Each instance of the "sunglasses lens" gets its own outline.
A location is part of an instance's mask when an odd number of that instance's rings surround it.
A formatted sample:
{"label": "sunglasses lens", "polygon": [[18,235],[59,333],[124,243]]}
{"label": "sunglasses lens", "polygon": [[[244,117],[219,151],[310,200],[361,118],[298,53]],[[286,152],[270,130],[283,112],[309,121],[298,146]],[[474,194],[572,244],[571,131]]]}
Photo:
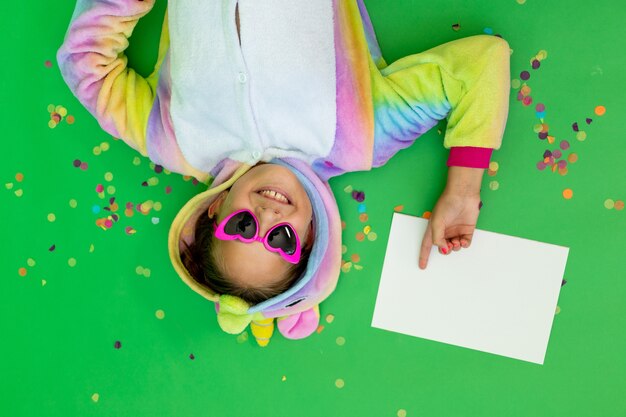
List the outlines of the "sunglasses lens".
{"label": "sunglasses lens", "polygon": [[296,236],[294,230],[290,227],[286,225],[282,225],[273,229],[267,237],[267,241],[269,245],[273,248],[280,249],[288,255],[292,255],[296,250],[297,243],[296,242]]}
{"label": "sunglasses lens", "polygon": [[252,215],[248,212],[242,212],[237,214],[230,218],[224,227],[224,232],[229,235],[239,235],[244,238],[249,239],[254,237],[256,233],[256,224]]}

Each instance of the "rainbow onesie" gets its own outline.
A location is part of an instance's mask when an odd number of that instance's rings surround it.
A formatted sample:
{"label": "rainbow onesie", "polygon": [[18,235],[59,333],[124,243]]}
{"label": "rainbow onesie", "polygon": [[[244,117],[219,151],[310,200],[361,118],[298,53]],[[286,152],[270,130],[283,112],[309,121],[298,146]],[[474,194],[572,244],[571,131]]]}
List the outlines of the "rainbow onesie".
{"label": "rainbow onesie", "polygon": [[[284,336],[294,339],[307,337],[319,324],[319,304],[334,290],[341,268],[341,226],[336,203],[327,181],[340,173],[377,168],[443,119],[448,121],[443,145],[451,150],[447,165],[487,168],[492,150],[499,148],[508,112],[510,48],[500,37],[482,35],[457,40],[387,64],[383,58],[363,0],[259,0],[169,1],[155,71],[145,79],[128,66],[124,52],[137,21],[152,9],[155,0],[78,0],[64,43],[57,54],[63,77],[82,104],[95,116],[102,128],[168,170],[196,177],[211,186],[187,202],[176,217],[169,232],[169,252],[175,270],[189,287],[215,304],[219,326],[229,333],[241,333],[249,324],[260,345],[267,345],[275,324]],[[313,205],[316,236],[305,274],[286,292],[253,306],[236,297],[215,293],[192,279],[180,260],[180,250],[193,239],[193,223],[217,195],[258,162],[280,163],[293,171],[303,185]],[[236,9],[240,19],[240,31],[235,22]]]}

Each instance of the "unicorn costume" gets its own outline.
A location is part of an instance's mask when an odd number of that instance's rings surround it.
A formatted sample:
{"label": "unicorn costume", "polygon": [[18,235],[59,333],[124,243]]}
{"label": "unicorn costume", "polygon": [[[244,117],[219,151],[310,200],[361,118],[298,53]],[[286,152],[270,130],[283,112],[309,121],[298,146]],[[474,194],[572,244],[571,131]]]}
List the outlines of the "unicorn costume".
{"label": "unicorn costume", "polygon": [[[172,264],[185,283],[202,296],[216,303],[220,328],[230,333],[240,333],[250,324],[259,344],[267,345],[276,319],[279,331],[288,338],[304,338],[319,326],[319,304],[336,288],[341,259],[341,228],[337,206],[327,182],[333,175],[380,166],[443,118],[449,119],[443,146],[451,149],[448,165],[487,168],[492,150],[499,148],[507,116],[509,87],[509,46],[501,38],[483,35],[457,40],[386,65],[362,0],[222,0],[203,2],[169,0],[155,71],[145,79],[128,67],[124,52],[137,21],[152,9],[154,0],[78,0],[66,38],[57,55],[61,71],[70,88],[105,130],[171,171],[194,176],[211,187],[188,201],[175,218],[168,237]],[[287,291],[252,307],[237,297],[212,292],[192,279],[179,258],[184,243],[192,241],[195,221],[221,191],[227,188],[259,161],[285,165],[294,172],[305,188],[313,206],[316,236],[305,274]],[[242,26],[238,34],[235,22],[236,6]]]}

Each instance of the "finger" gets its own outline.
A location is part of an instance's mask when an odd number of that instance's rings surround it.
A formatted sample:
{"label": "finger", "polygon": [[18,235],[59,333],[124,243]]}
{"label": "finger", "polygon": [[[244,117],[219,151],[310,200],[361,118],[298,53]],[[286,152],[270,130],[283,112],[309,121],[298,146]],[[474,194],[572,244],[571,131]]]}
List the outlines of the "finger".
{"label": "finger", "polygon": [[454,237],[450,239],[450,241],[452,244],[452,250],[454,251],[458,251],[461,249],[461,245],[460,238],[458,237]]}
{"label": "finger", "polygon": [[445,239],[445,226],[442,222],[434,221],[432,223],[432,243],[437,246],[438,246],[441,253],[446,254],[450,253],[452,246],[450,242]]}
{"label": "finger", "polygon": [[420,251],[419,260],[419,268],[424,269],[427,267],[428,261],[432,246],[432,240],[431,223],[429,222],[426,230],[424,234]]}
{"label": "finger", "polygon": [[472,234],[467,234],[462,236],[461,237],[460,242],[462,247],[465,248],[469,248],[471,244],[473,236]]}

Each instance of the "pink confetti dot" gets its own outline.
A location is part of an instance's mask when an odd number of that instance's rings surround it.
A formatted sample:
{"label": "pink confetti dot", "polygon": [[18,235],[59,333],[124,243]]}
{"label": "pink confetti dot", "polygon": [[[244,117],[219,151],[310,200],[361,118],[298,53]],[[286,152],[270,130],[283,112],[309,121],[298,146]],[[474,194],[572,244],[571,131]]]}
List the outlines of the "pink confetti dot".
{"label": "pink confetti dot", "polygon": [[529,106],[532,102],[532,97],[528,96],[525,96],[522,101],[525,106]]}
{"label": "pink confetti dot", "polygon": [[50,68],[52,67],[52,62],[50,60],[46,60],[44,63],[45,67]]}
{"label": "pink confetti dot", "polygon": [[102,184],[98,184],[95,189],[97,193],[102,193],[104,190],[104,188]]}
{"label": "pink confetti dot", "polygon": [[88,164],[86,162],[82,162],[80,165],[80,169],[84,171],[88,169]]}
{"label": "pink confetti dot", "polygon": [[546,164],[542,161],[541,161],[537,163],[537,168],[540,170],[544,170],[546,168]]}
{"label": "pink confetti dot", "polygon": [[562,150],[567,150],[570,146],[569,142],[565,140],[564,140],[560,142],[560,145],[559,145]]}
{"label": "pink confetti dot", "polygon": [[543,112],[545,109],[545,105],[541,103],[538,103],[536,106],[536,111],[539,112]]}
{"label": "pink confetti dot", "polygon": [[554,150],[552,154],[554,157],[554,158],[558,159],[561,158],[562,154],[560,150],[556,149],[558,150]]}
{"label": "pink confetti dot", "polygon": [[166,186],[165,188],[165,192],[166,194],[170,194],[172,190],[171,186]]}
{"label": "pink confetti dot", "polygon": [[111,220],[110,219],[106,219],[108,220],[105,220],[104,224],[106,228],[111,228],[113,224]]}

